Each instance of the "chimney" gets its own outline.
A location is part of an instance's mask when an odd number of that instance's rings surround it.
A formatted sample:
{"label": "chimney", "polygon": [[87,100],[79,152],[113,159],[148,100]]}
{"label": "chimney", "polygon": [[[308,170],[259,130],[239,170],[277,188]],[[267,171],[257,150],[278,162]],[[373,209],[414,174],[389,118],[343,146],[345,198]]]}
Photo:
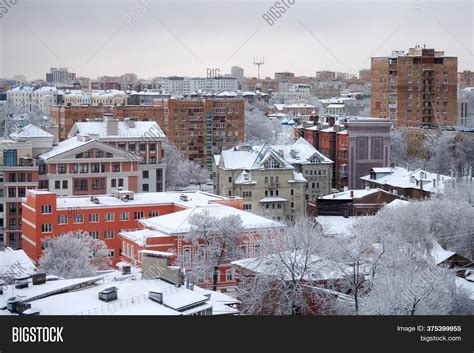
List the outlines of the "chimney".
{"label": "chimney", "polygon": [[124,120],[128,128],[135,128],[135,121],[129,118],[125,118]]}
{"label": "chimney", "polygon": [[45,131],[46,131],[54,136],[53,142],[53,146],[57,146],[58,144],[58,126],[50,125],[45,127]]}
{"label": "chimney", "polygon": [[104,115],[104,121],[106,125],[106,126],[107,135],[118,135],[118,119],[114,119],[113,117],[106,115]]}

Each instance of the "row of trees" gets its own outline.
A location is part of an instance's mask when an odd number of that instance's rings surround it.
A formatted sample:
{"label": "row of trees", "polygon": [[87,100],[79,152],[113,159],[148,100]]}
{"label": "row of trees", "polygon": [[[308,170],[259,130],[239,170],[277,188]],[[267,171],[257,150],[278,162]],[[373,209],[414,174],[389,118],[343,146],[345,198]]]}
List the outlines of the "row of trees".
{"label": "row of trees", "polygon": [[462,138],[458,133],[450,131],[440,131],[433,134],[426,138],[417,140],[413,139],[409,141],[406,130],[402,129],[398,129],[392,133],[391,140],[391,160],[395,165],[402,166],[409,165],[413,168],[422,168],[439,174],[449,175],[451,171],[458,173],[467,166],[474,166],[474,138]]}
{"label": "row of trees", "polygon": [[[247,314],[354,314],[399,315],[448,314],[473,314],[472,301],[467,293],[455,284],[456,276],[449,269],[438,266],[431,254],[437,242],[446,249],[455,251],[469,258],[473,256],[474,209],[466,199],[451,200],[447,197],[424,201],[412,202],[406,206],[395,208],[385,208],[376,215],[359,219],[352,228],[350,235],[344,238],[328,237],[318,225],[307,219],[299,220],[286,229],[283,240],[262,239],[264,249],[271,250],[269,255],[261,257],[252,267],[265,270],[240,277],[239,298],[242,302],[243,312]],[[329,282],[323,279],[327,277],[335,280],[328,289]]]}

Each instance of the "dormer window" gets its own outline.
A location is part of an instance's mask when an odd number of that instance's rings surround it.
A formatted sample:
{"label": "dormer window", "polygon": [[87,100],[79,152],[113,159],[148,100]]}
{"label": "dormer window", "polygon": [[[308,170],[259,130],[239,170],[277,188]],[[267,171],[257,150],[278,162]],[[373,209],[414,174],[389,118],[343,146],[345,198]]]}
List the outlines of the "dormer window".
{"label": "dormer window", "polygon": [[273,158],[269,158],[264,164],[265,169],[276,169],[281,168],[281,164]]}

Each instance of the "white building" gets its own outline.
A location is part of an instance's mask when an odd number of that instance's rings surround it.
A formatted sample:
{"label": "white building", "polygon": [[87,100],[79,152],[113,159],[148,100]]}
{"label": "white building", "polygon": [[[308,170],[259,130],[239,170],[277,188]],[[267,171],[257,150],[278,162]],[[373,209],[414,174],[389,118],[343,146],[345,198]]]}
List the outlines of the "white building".
{"label": "white building", "polygon": [[7,92],[7,103],[15,110],[19,113],[25,113],[40,110],[38,111],[49,116],[51,106],[56,104],[57,101],[58,91],[54,86],[19,86],[8,91]]}
{"label": "white building", "polygon": [[232,77],[201,78],[182,77],[167,77],[160,80],[162,90],[169,94],[177,94],[188,95],[194,92],[204,92],[227,91],[238,91],[238,83],[236,78]]}

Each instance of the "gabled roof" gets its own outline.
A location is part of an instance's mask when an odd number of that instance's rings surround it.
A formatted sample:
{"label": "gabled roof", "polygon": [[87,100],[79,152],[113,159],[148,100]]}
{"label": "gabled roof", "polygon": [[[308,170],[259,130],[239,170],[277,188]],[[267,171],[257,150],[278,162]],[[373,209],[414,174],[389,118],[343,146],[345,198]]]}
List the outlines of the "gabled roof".
{"label": "gabled roof", "polygon": [[283,227],[283,224],[260,216],[231,207],[217,204],[215,205],[197,206],[189,209],[157,217],[140,220],[140,224],[152,230],[155,230],[163,234],[179,234],[188,233],[191,228],[189,221],[190,217],[195,214],[199,214],[208,211],[211,216],[219,219],[231,215],[236,215],[240,217],[242,221],[242,226],[246,229],[248,229]]}
{"label": "gabled roof", "polygon": [[48,132],[32,124],[29,124],[18,131],[10,134],[9,136],[13,139],[16,140],[24,138],[29,139],[29,138],[46,137],[54,138],[54,136]]}
{"label": "gabled roof", "polygon": [[132,159],[139,160],[140,156],[131,153],[102,142],[93,139],[73,137],[61,142],[56,146],[53,147],[50,151],[39,156],[38,158],[46,161],[64,154],[71,153],[75,153],[72,151],[80,152],[92,148],[99,148],[105,151],[113,153],[114,155],[123,156],[127,154],[127,158]]}
{"label": "gabled roof", "polygon": [[370,175],[364,176],[360,179],[381,185],[387,185],[391,187],[421,189],[420,180],[423,180],[423,190],[434,193],[443,192],[445,183],[452,179],[451,177],[426,171],[421,169],[410,171],[404,168],[396,167],[392,169],[391,173],[387,173],[386,167],[383,172],[377,172],[373,169],[376,175],[381,174],[381,176],[372,180]]}
{"label": "gabled roof", "polygon": [[244,169],[248,170],[257,169],[263,169],[265,161],[269,158],[273,158],[282,164],[282,168],[294,169],[293,164],[305,164],[310,163],[313,158],[317,159],[319,163],[334,163],[313,147],[311,144],[301,137],[294,143],[290,145],[268,145],[258,146],[236,147],[222,152],[220,159],[220,167],[227,169]]}

